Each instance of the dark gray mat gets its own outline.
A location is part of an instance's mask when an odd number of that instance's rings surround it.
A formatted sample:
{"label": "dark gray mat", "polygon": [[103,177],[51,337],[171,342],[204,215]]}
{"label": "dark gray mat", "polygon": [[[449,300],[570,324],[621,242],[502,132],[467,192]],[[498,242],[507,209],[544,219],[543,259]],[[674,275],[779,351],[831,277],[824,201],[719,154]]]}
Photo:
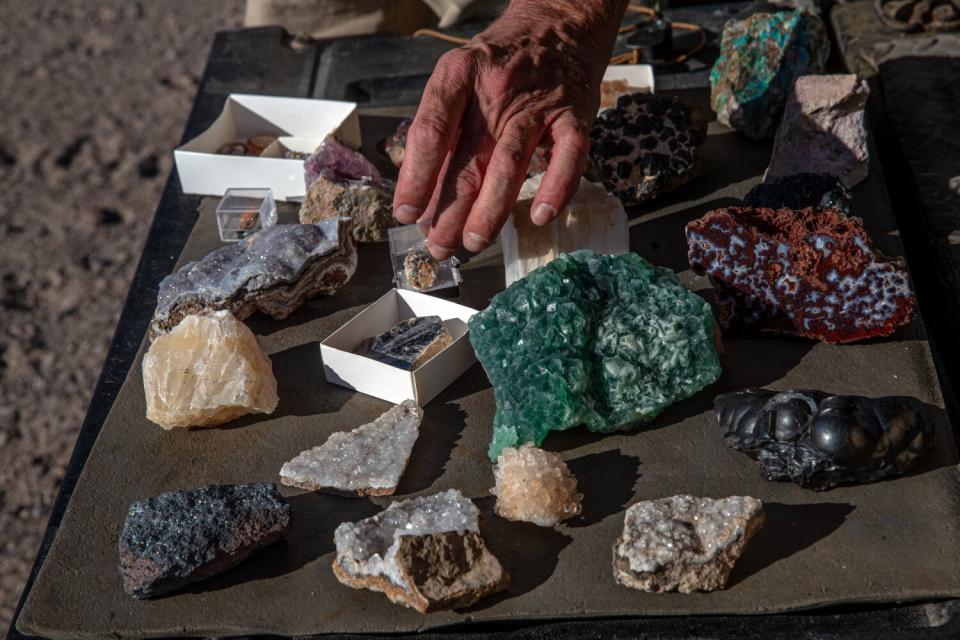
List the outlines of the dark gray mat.
{"label": "dark gray mat", "polygon": [[[638,432],[603,437],[578,430],[550,436],[544,447],[563,452],[585,493],[583,516],[555,530],[501,520],[492,514],[492,475],[485,455],[494,409],[492,392],[480,366],[473,367],[427,406],[422,432],[399,493],[401,498],[456,487],[477,500],[485,515],[483,533],[515,580],[511,589],[463,612],[422,615],[389,604],[383,595],[342,587],[331,574],[335,525],[373,514],[392,499],[350,499],[283,489],[293,505],[295,524],[290,538],[231,571],[187,590],[155,601],[137,602],[122,593],[116,569],[116,540],[129,502],[169,490],[216,482],[277,481],[280,465],[301,450],[322,443],[331,432],[352,428],[377,416],[388,404],[324,383],[317,343],[390,287],[386,246],[362,247],[359,273],[341,294],[314,301],[283,323],[256,316],[249,322],[272,358],[282,400],[274,416],[247,417],[219,430],[165,432],[146,421],[139,362],[130,374],[95,445],[56,538],[18,622],[21,632],[56,637],[124,637],[266,633],[301,635],[327,632],[410,631],[479,620],[557,618],[614,615],[746,614],[784,611],[855,602],[897,601],[960,596],[960,500],[955,463],[957,455],[920,321],[889,338],[846,347],[776,339],[726,341],[723,379]],[[939,449],[907,478],[819,493],[762,480],[753,461],[723,446],[710,407],[714,394],[749,385],[819,387],[840,393],[915,395],[928,404],[937,424]],[[646,594],[614,585],[610,568],[610,546],[621,528],[623,510],[633,501],[682,493],[716,496],[747,493],[767,501],[768,522],[738,564],[728,590],[708,595]],[[713,125],[705,151],[707,175],[632,219],[631,248],[656,263],[686,271],[683,224],[713,207],[730,204],[758,179],[770,150]],[[885,253],[899,254],[897,231],[880,181],[875,176],[857,190],[855,207]],[[481,308],[504,283],[498,248],[494,247],[465,264],[461,303]],[[212,208],[206,203],[181,260],[198,258],[218,245]],[[705,285],[687,271],[681,277],[696,290]]]}

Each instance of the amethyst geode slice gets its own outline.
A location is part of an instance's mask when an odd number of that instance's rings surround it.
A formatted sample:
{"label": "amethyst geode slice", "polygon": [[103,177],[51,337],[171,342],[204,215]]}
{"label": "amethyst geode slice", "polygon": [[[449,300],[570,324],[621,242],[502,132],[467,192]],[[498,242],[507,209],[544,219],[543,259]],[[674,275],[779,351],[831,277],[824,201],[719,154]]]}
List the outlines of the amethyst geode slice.
{"label": "amethyst geode slice", "polygon": [[387,229],[398,224],[393,217],[392,205],[394,185],[392,181],[382,178],[376,168],[365,157],[340,143],[333,136],[328,136],[315,152],[304,161],[307,192],[299,213],[300,223],[309,224],[332,218],[345,217],[351,219],[353,237],[358,242],[378,242],[387,240]]}
{"label": "amethyst geode slice", "polygon": [[935,433],[922,404],[914,398],[895,396],[875,398],[833,395],[814,390],[769,391],[757,388],[719,395],[713,403],[727,446],[743,452],[758,462],[764,478],[774,481],[791,481],[809,489],[826,490],[840,484],[865,483],[903,474],[915,465],[918,459],[933,447]]}
{"label": "amethyst geode slice", "polygon": [[161,281],[157,305],[150,328],[150,336],[168,332],[188,314],[227,309],[241,321],[258,309],[276,319],[284,319],[308,299],[316,295],[336,293],[353,275],[357,262],[356,246],[349,231],[350,222],[344,219],[328,219],[316,224],[276,225],[237,243],[217,249],[198,262],[190,262]]}
{"label": "amethyst geode slice", "polygon": [[146,598],[164,594],[188,584],[202,580],[231,568],[259,549],[280,540],[290,528],[290,509],[274,484],[260,483],[240,485],[208,485],[192,491],[173,491],[131,504],[118,544],[123,589],[134,598]]}

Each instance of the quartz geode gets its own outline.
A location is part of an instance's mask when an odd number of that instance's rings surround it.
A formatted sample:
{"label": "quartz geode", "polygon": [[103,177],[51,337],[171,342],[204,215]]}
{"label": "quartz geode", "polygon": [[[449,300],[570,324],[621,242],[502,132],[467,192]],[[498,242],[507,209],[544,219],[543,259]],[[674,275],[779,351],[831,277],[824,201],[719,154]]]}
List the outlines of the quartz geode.
{"label": "quartz geode", "polygon": [[137,598],[146,598],[166,593],[225,571],[242,561],[258,549],[278,541],[287,533],[291,521],[289,508],[275,485],[266,483],[237,485],[208,485],[192,491],[171,491],[152,498],[136,502],[130,506],[119,541],[119,565],[124,591]]}
{"label": "quartz geode", "polygon": [[352,221],[352,235],[357,242],[378,242],[386,240],[388,229],[399,224],[393,217],[392,203],[395,186],[392,181],[382,178],[378,170],[359,153],[343,145],[332,136],[328,136],[311,156],[304,161],[306,189],[306,195],[299,213],[300,222],[306,224],[319,222],[326,219],[344,217]]}
{"label": "quartz geode", "polygon": [[283,484],[310,490],[325,490],[362,496],[373,495],[391,495],[395,492],[418,436],[423,411],[414,401],[407,400],[389,410],[374,421],[347,432],[336,432],[322,445],[303,452],[282,466],[280,476]]}
{"label": "quartz geode", "polygon": [[479,510],[458,491],[452,489],[434,495],[395,502],[379,514],[355,523],[343,523],[337,527],[334,536],[337,551],[333,569],[338,580],[347,586],[383,592],[392,602],[413,608],[422,613],[447,608],[465,608],[484,597],[509,587],[510,577],[487,548],[479,531]]}
{"label": "quartz geode", "polygon": [[549,432],[585,425],[590,431],[611,432],[651,421],[673,402],[687,398],[717,379],[721,373],[716,343],[716,326],[708,303],[684,287],[669,269],[654,267],[634,253],[607,257],[584,250],[561,256],[497,294],[486,309],[474,315],[469,322],[471,343],[493,386],[497,407],[489,456],[495,461],[504,447],[516,447],[529,441],[538,446]]}
{"label": "quartz geode", "polygon": [[692,112],[676,97],[667,98],[649,93],[636,93],[618,98],[617,105],[600,113],[591,131],[590,159],[592,167],[600,176],[606,189],[627,205],[642,203],[679,187],[703,172],[697,156],[699,148],[706,138],[706,122],[697,114]]}
{"label": "quartz geode", "polygon": [[720,122],[754,139],[766,138],[773,135],[782,117],[789,93],[797,77],[821,72],[829,56],[830,46],[827,31],[821,19],[801,8],[788,12],[756,13],[743,20],[732,19],[725,24],[721,39],[720,52],[710,73],[711,104]]}
{"label": "quartz geode", "polygon": [[874,252],[861,220],[833,209],[773,209],[732,207],[714,210],[686,226],[689,262],[695,273],[709,275],[720,311],[720,324],[727,330],[751,328],[766,332],[801,336],[832,343],[844,343],[891,334],[896,328],[909,322],[915,303],[907,273],[894,262],[883,262]]}
{"label": "quartz geode", "polygon": [[495,512],[505,519],[531,522],[541,526],[553,526],[561,521],[577,515],[581,512],[582,494],[577,493],[577,480],[559,454],[534,447],[528,443],[518,448],[505,447],[498,457],[494,472],[496,486],[491,491],[496,497]]}
{"label": "quartz geode", "polygon": [[838,209],[846,215],[851,215],[852,195],[837,177],[829,174],[807,173],[800,173],[769,180],[752,188],[743,199],[743,207],[779,209],[783,208],[797,210],[808,208],[827,209]]}
{"label": "quartz geode", "polygon": [[914,398],[895,396],[875,398],[836,395],[814,390],[771,391],[759,389],[750,389],[717,396],[714,403],[721,430],[728,446],[743,452],[758,462],[764,478],[774,481],[792,481],[806,488],[825,490],[840,484],[865,483],[906,473],[934,445],[934,431],[922,404]]}
{"label": "quartz geode", "polygon": [[417,316],[400,322],[384,332],[364,342],[360,349],[363,355],[401,369],[413,370],[426,362],[452,343],[452,337],[439,316]]}
{"label": "quartz geode", "polygon": [[151,344],[142,361],[142,371],[148,419],[164,428],[216,426],[250,413],[272,413],[278,404],[277,383],[272,371],[271,361],[259,345],[254,334],[228,311],[222,311],[188,316],[168,333],[159,337]]}
{"label": "quartz geode", "polygon": [[284,319],[312,296],[336,293],[353,275],[357,262],[356,246],[350,233],[350,221],[330,219],[316,224],[292,224],[276,225],[234,244],[217,249],[198,262],[190,262],[165,278],[160,285],[157,305],[150,328],[151,337],[169,331],[187,315],[209,310],[229,309],[238,319],[243,320],[258,310],[277,319]]}
{"label": "quartz geode", "polygon": [[626,512],[623,532],[613,546],[613,571],[616,582],[621,585],[649,592],[678,591],[682,593],[717,590],[725,587],[732,569],[748,541],[764,524],[763,502],[755,498],[740,496],[717,499],[679,495],[663,499],[644,501],[632,505]]}

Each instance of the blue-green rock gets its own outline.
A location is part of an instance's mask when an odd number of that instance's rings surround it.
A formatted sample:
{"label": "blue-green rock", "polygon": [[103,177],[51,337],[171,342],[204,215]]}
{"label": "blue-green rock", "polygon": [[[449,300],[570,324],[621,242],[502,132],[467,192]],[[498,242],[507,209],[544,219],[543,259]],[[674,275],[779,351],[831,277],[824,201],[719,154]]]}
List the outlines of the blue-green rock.
{"label": "blue-green rock", "polygon": [[783,115],[786,101],[795,80],[800,75],[821,73],[829,55],[830,47],[827,32],[820,18],[802,9],[796,9],[790,12],[758,13],[743,20],[729,20],[724,27],[719,55],[710,73],[711,103],[719,121],[754,139],[772,137]]}
{"label": "blue-green rock", "polygon": [[717,379],[721,371],[716,345],[716,325],[707,302],[684,287],[669,269],[654,267],[636,254],[605,256],[584,250],[560,256],[495,296],[488,307],[470,319],[470,339],[494,389],[497,408],[489,454],[495,460],[503,447],[532,442],[538,446],[549,432],[583,425],[595,432],[608,432],[651,421],[671,403],[688,397]]}

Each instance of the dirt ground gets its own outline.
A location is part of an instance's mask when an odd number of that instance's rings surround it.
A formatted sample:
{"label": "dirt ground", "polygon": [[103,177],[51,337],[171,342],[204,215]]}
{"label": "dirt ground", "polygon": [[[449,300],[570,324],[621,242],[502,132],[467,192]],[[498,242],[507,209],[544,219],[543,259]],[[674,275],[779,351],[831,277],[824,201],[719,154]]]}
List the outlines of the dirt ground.
{"label": "dirt ground", "polygon": [[0,283],[0,632],[5,632],[36,551],[98,375],[177,145],[216,30],[240,25],[244,0],[136,2],[129,0],[10,0],[0,3]]}

